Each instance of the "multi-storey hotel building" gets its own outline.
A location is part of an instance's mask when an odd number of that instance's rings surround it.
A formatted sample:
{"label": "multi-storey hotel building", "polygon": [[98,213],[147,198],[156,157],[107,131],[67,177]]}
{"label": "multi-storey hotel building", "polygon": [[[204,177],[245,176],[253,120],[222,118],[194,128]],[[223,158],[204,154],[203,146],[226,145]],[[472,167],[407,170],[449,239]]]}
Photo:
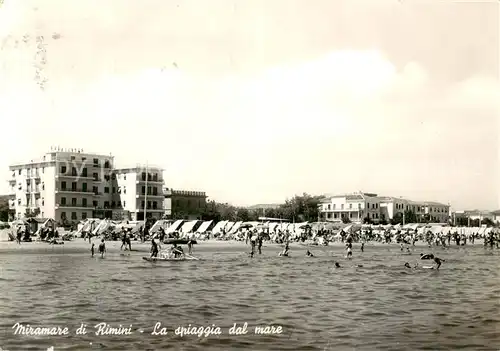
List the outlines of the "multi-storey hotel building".
{"label": "multi-storey hotel building", "polygon": [[[75,149],[52,151],[43,156],[41,160],[32,160],[28,163],[16,164],[9,167],[11,175],[9,181],[10,186],[9,207],[15,211],[16,218],[22,218],[28,213],[38,217],[55,219],[59,223],[67,221],[74,222],[91,217],[105,217],[110,218],[119,213],[120,217],[132,220],[140,220],[144,218],[144,208],[148,217],[159,218],[164,214],[162,189],[163,185],[162,169],[156,168],[142,168],[114,169],[114,157],[110,155],[91,154]],[[146,196],[146,182],[148,191]]]}
{"label": "multi-storey hotel building", "polygon": [[323,220],[337,222],[347,219],[351,222],[360,223],[369,218],[371,222],[389,221],[393,219],[397,216],[404,216],[405,213],[413,213],[417,222],[422,222],[426,221],[444,223],[448,221],[450,216],[450,206],[448,205],[435,202],[418,202],[400,198],[380,196],[376,194],[358,192],[358,193],[331,196],[324,199],[320,205],[320,216]]}
{"label": "multi-storey hotel building", "polygon": [[165,213],[163,187],[164,182],[163,177],[163,171],[160,167],[142,166],[117,169],[114,172],[116,176],[116,203],[129,213],[131,220],[144,220],[144,210],[146,210],[146,217],[160,219]]}

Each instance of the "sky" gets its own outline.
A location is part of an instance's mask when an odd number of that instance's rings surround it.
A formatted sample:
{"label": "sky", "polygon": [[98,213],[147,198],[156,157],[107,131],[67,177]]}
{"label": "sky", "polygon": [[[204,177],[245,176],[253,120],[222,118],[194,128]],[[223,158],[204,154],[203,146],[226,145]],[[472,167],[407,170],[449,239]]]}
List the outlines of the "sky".
{"label": "sky", "polygon": [[[208,2],[157,0],[88,0],[84,2],[61,0],[4,0],[0,13],[0,113],[2,124],[0,193],[8,193],[8,164],[32,160],[48,151],[52,145],[114,155],[117,166],[147,162],[164,167],[166,187],[206,191],[209,199],[236,204],[278,203],[296,194],[348,193],[358,191],[452,204],[453,209],[500,209],[499,104],[499,6],[497,2],[315,0],[313,7],[307,0],[212,0]],[[36,70],[44,80],[43,89],[37,84]],[[37,38],[43,36],[44,55]]]}

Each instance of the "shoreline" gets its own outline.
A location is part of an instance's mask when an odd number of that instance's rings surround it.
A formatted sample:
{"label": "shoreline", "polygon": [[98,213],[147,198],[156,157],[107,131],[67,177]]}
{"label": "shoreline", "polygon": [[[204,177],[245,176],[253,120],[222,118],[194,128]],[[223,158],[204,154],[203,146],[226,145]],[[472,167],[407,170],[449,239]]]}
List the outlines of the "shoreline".
{"label": "shoreline", "polygon": [[[81,238],[77,238],[69,241],[64,241],[63,245],[53,245],[43,241],[22,242],[19,244],[15,241],[0,241],[0,251],[9,251],[13,249],[18,250],[27,251],[35,249],[50,249],[58,251],[68,249],[82,249],[89,250],[91,245],[88,241]],[[245,241],[229,240],[211,240],[199,241],[194,247],[195,249],[204,247],[213,248],[238,248],[247,249],[251,243],[245,244]],[[320,245],[310,245],[306,243],[290,242],[290,248],[322,248],[344,248],[346,244],[339,241],[331,242],[326,246]],[[132,252],[136,251],[149,251],[151,245],[151,241],[147,241],[143,243],[139,241],[131,241]],[[365,242],[365,248],[372,247],[399,247],[400,244],[393,242],[388,244],[375,241]],[[122,243],[121,241],[105,241],[107,249],[120,250]],[[428,249],[443,248],[440,246],[434,246],[428,247],[427,243],[421,242],[417,242],[415,246],[407,246],[410,247]],[[284,244],[264,242],[262,247],[283,248]],[[468,243],[464,246],[459,247],[470,247],[483,246],[483,239],[476,239],[474,244]],[[96,248],[96,252],[101,238],[96,238],[90,242],[95,244]],[[362,243],[353,243],[353,247],[359,247]],[[452,241],[450,247],[457,247]],[[162,244],[163,247],[169,247],[169,244]]]}

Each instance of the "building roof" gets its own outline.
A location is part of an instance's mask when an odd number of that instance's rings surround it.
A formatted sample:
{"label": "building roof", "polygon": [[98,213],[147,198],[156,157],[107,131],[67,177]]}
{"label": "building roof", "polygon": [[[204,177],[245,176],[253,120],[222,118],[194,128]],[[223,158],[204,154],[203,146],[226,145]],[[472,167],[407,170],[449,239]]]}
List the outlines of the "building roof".
{"label": "building roof", "polygon": [[447,204],[440,203],[438,202],[428,201],[423,203],[426,205],[433,206],[442,206],[449,207],[449,205]]}
{"label": "building roof", "polygon": [[280,207],[280,204],[255,204],[257,205],[248,206],[247,209],[275,209]]}

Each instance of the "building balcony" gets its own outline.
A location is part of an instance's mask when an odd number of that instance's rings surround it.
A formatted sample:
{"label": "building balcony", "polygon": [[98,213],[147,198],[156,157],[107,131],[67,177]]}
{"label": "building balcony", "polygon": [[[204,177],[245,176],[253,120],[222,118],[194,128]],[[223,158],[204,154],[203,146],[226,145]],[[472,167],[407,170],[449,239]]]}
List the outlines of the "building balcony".
{"label": "building balcony", "polygon": [[103,206],[93,207],[93,209],[97,211],[110,210],[126,210],[122,207],[124,206],[120,206],[116,205],[117,206]]}
{"label": "building balcony", "polygon": [[329,212],[333,213],[338,212],[338,213],[343,212],[360,212],[364,211],[364,209],[356,208],[349,208],[345,209],[321,209],[321,212]]}
{"label": "building balcony", "polygon": [[57,209],[69,208],[74,209],[93,209],[94,207],[94,206],[87,204],[88,205],[78,204],[56,204],[55,207]]}
{"label": "building balcony", "polygon": [[28,175],[28,178],[33,179],[34,179],[36,180],[41,178],[40,175],[41,174],[32,174]]}
{"label": "building balcony", "polygon": [[135,198],[145,198],[147,195],[147,198],[159,198],[163,199],[164,197],[164,195],[162,194],[154,194],[156,195],[150,194],[146,194],[148,195],[143,194],[139,194],[135,196],[137,197]]}
{"label": "building balcony", "polygon": [[[165,209],[161,208],[156,208],[148,207],[146,210],[146,212],[165,212]],[[135,211],[138,212],[144,212],[144,208],[139,208]]]}
{"label": "building balcony", "polygon": [[84,189],[75,188],[77,189],[70,188],[72,189],[65,188],[67,189],[56,189],[55,192],[58,193],[78,193],[87,195],[94,194],[94,193],[92,190]]}
{"label": "building balcony", "polygon": [[[148,179],[147,182],[149,184],[163,184],[164,182],[164,180],[163,179],[151,178],[152,179]],[[141,179],[136,181],[136,184],[144,184],[146,183],[146,179]]]}
{"label": "building balcony", "polygon": [[101,192],[93,192],[93,196],[101,196],[104,194]]}
{"label": "building balcony", "polygon": [[94,180],[94,177],[86,175],[70,174],[60,174],[55,176],[57,177],[55,178],[69,178],[85,180]]}

